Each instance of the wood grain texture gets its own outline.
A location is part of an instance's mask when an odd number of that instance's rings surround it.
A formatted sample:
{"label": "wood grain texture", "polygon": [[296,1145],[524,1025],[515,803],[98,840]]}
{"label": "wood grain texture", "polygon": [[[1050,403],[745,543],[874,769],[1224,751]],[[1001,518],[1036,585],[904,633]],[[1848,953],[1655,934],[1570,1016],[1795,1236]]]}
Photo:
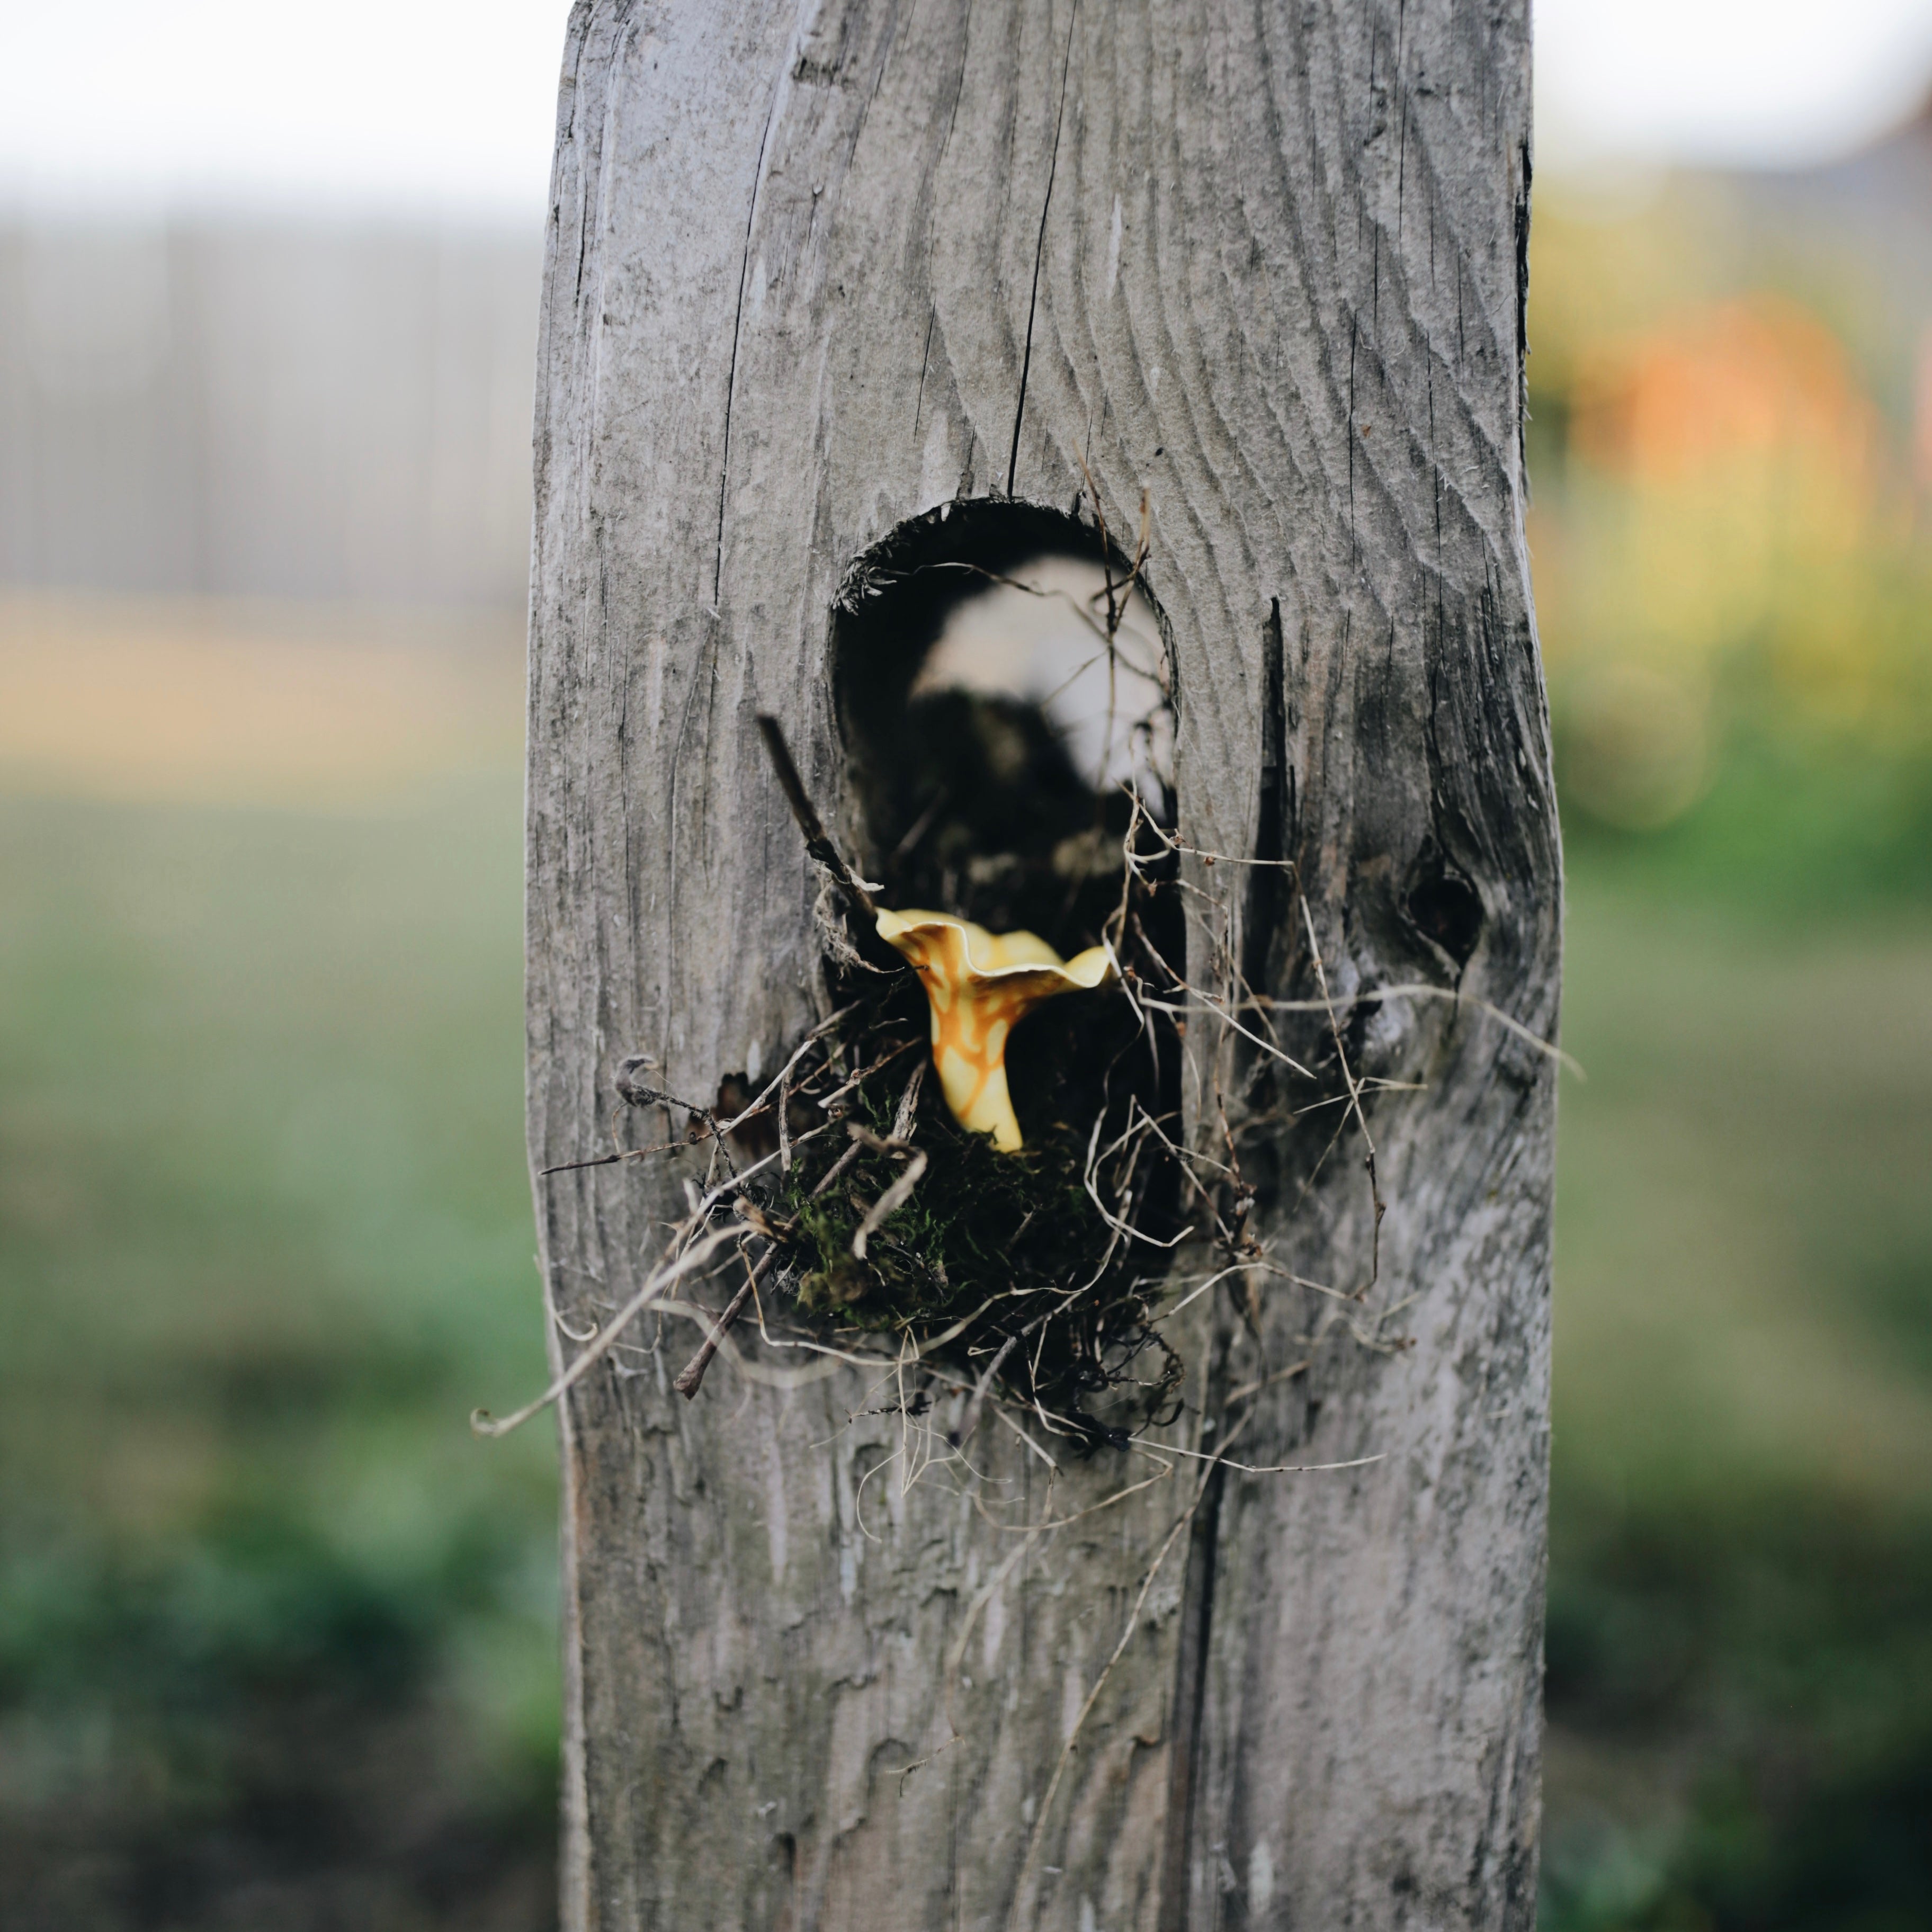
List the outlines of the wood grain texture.
{"label": "wood grain texture", "polygon": [[[1426,981],[1491,1002],[1546,1039],[1557,1023],[1560,866],[1522,524],[1521,398],[1529,82],[1522,0],[1083,0],[587,2],[568,30],[540,353],[530,738],[529,1136],[536,1168],[600,1150],[620,1058],[650,1053],[668,1089],[707,1099],[728,1071],[771,1068],[821,1009],[808,866],[758,743],[756,712],[780,716],[814,794],[855,848],[863,838],[830,693],[829,611],[850,562],[904,518],[954,498],[1001,493],[1065,506],[1086,459],[1115,528],[1152,500],[1150,586],[1172,629],[1182,832],[1198,848],[1297,860],[1335,992]],[[1548,1059],[1466,1004],[1413,998],[1355,1007],[1346,1039],[1360,1069],[1428,1087],[1371,1105],[1388,1210],[1376,1298],[1413,1346],[1385,1354],[1346,1344],[1251,1400],[1240,1454],[1250,1463],[1384,1459],[1340,1474],[1216,1477],[1190,1522],[1201,1464],[1058,1528],[1006,1527],[1074,1516],[1153,1471],[1114,1454],[1048,1472],[1006,1430],[982,1429],[983,1486],[872,1472],[899,1441],[855,1370],[788,1392],[714,1376],[689,1408],[668,1387],[698,1330],[669,1320],[660,1353],[586,1378],[566,1413],[566,1923],[572,1928],[1516,1927],[1533,1924],[1554,1090]],[[634,1286],[671,1184],[628,1167],[536,1180],[546,1293],[574,1334]],[[1263,1218],[1279,1254],[1305,1277],[1352,1287],[1368,1270],[1371,1226],[1358,1138],[1318,1162],[1335,1115],[1307,1116],[1262,1158]],[[1290,1360],[1322,1297],[1268,1290],[1254,1330],[1210,1297],[1180,1318],[1191,1406],[1168,1440],[1198,1447],[1232,1389]],[[1277,994],[1310,993],[1309,949],[1281,874],[1217,868],[1196,882],[1228,893],[1234,953]],[[1041,1809],[1070,1726],[1118,1650],[1048,1810]]]}

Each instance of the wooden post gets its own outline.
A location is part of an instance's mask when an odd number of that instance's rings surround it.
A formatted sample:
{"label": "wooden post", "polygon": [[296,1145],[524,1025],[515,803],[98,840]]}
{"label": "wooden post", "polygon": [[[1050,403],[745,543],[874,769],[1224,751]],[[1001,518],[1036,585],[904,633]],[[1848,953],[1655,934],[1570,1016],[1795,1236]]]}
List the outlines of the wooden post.
{"label": "wooden post", "polygon": [[[1259,1475],[1204,1460],[1122,1497],[1156,1465],[1110,1449],[1048,1471],[1012,1430],[982,1429],[974,1461],[1010,1508],[976,1508],[976,1478],[867,1482],[900,1424],[868,1416],[859,1370],[784,1391],[713,1370],[693,1404],[669,1386],[700,1330],[675,1319],[578,1382],[565,1402],[566,1924],[572,1928],[1531,1927],[1534,1910],[1554,1095],[1561,884],[1546,722],[1528,592],[1522,445],[1529,92],[1526,0],[578,0],[565,56],[540,354],[530,724],[529,1130],[536,1169],[605,1151],[619,1061],[648,1054],[663,1089],[709,1100],[728,1072],[771,1070],[822,1013],[814,878],[754,725],[776,713],[834,832],[863,862],[863,831],[830,680],[832,610],[850,565],[907,518],[956,499],[1068,505],[1089,472],[1111,529],[1151,518],[1148,582],[1168,625],[1177,692],[1180,837],[1194,849],[1298,868],[1190,866],[1227,932],[1196,922],[1190,977],[1318,1004],[1325,980],[1353,1078],[1424,1085],[1366,1100],[1385,1215],[1378,1241],[1354,1108],[1305,1114],[1255,1154],[1257,1226],[1295,1276],[1342,1292],[1363,1337],[1294,1367],[1330,1297],[1275,1279],[1175,1318],[1189,1406],[1162,1442],[1209,1456],[1238,1394],[1243,1465],[1372,1462],[1331,1473]],[[542,1258],[557,1361],[636,1286],[681,1197],[640,1163],[538,1178]],[[1228,1050],[1194,1035],[1191,1117]],[[1327,1051],[1318,1012],[1296,1037]]]}

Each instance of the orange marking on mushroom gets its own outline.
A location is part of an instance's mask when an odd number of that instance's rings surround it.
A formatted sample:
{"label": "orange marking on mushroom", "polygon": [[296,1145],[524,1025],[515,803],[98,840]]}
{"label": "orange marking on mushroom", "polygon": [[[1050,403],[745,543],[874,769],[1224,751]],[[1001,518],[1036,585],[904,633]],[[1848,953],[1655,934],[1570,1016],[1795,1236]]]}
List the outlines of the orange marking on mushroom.
{"label": "orange marking on mushroom", "polygon": [[947,1104],[956,1119],[970,1131],[990,1133],[1001,1151],[1016,1151],[1024,1144],[1008,1093],[1004,1055],[1013,1028],[1034,1006],[1063,992],[1097,988],[1113,977],[1112,962],[1104,947],[1090,948],[1064,962],[1052,946],[1030,932],[995,935],[976,925],[941,913],[881,910],[877,930],[910,962],[926,988],[931,1012],[934,1061]]}

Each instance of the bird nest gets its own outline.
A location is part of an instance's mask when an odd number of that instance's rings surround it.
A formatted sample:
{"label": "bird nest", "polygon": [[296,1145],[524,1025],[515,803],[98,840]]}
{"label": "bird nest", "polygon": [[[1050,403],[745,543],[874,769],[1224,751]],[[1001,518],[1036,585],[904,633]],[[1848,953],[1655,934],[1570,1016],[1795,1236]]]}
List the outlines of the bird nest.
{"label": "bird nest", "polygon": [[[1148,1102],[1162,1058],[1132,992],[1161,968],[1141,915],[1160,886],[1160,850],[1142,819],[1126,837],[1145,847],[1102,942],[1116,963],[1117,984],[1046,1006],[1026,1021],[1025,1054],[1014,1060],[1014,1104],[1025,1141],[1010,1151],[955,1119],[934,1076],[927,997],[915,972],[880,945],[870,896],[834,854],[826,866],[833,903],[820,910],[837,1010],[801,1045],[779,1078],[757,1096],[728,1084],[728,1121],[699,1122],[700,1132],[723,1132],[726,1156],[745,1165],[735,1212],[765,1248],[742,1282],[762,1320],[801,1322],[832,1344],[917,1364],[915,1392],[900,1399],[923,1411],[937,1386],[972,1391],[955,1435],[970,1436],[988,1394],[1084,1448],[1115,1442],[1173,1414],[1181,1362],[1154,1325],[1173,1246],[1183,1238],[1172,1147]],[[774,728],[766,730],[796,807],[803,800]],[[829,849],[808,804],[800,814],[822,863]],[[655,1096],[632,1071],[632,1096]]]}

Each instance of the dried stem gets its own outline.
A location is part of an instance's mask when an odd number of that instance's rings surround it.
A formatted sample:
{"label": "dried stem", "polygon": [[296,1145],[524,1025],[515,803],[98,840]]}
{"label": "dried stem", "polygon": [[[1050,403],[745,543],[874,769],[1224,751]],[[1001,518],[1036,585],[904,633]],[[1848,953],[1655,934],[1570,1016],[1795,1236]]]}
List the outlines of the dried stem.
{"label": "dried stem", "polygon": [[779,1246],[774,1241],[748,1272],[746,1278],[694,1356],[672,1383],[675,1390],[688,1401],[696,1399],[706,1371],[724,1335],[735,1323],[761,1280],[770,1273],[780,1253]]}
{"label": "dried stem", "polygon": [[809,855],[830,873],[854,908],[863,916],[868,926],[875,924],[878,908],[868,886],[850,868],[830,837],[803,785],[778,719],[770,714],[760,713],[756,721],[776,774],[804,837]]}

